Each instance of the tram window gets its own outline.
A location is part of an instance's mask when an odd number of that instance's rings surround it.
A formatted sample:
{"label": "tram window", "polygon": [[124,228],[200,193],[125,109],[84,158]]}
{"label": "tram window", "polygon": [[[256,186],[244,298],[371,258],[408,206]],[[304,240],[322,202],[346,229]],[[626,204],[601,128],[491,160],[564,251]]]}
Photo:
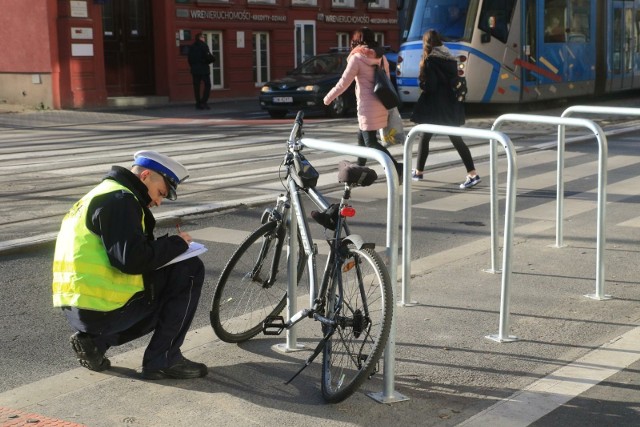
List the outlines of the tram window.
{"label": "tram window", "polygon": [[586,43],[590,41],[591,37],[591,32],[590,23],[591,19],[590,2],[587,0],[573,0],[568,3],[569,8],[566,14],[567,18],[566,33],[567,41],[573,43]]}
{"label": "tram window", "polygon": [[550,43],[559,42],[566,42],[566,27],[567,29],[566,20],[566,0],[546,0],[544,7],[544,42]]}
{"label": "tram window", "polygon": [[[634,40],[638,40],[640,33],[640,11],[636,11],[635,20],[633,30],[633,38]],[[640,43],[636,42],[635,45],[636,52],[640,52]]]}
{"label": "tram window", "polygon": [[515,4],[515,0],[488,0],[483,2],[480,16],[480,20],[478,24],[478,28],[505,43],[506,43],[509,32],[512,17]]}

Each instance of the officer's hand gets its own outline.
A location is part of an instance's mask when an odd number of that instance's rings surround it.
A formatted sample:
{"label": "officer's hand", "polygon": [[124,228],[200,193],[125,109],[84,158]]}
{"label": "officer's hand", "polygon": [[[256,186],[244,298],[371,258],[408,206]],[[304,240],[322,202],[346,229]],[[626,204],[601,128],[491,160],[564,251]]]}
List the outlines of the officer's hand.
{"label": "officer's hand", "polygon": [[181,232],[177,234],[187,243],[191,243],[193,239],[191,237],[187,232]]}

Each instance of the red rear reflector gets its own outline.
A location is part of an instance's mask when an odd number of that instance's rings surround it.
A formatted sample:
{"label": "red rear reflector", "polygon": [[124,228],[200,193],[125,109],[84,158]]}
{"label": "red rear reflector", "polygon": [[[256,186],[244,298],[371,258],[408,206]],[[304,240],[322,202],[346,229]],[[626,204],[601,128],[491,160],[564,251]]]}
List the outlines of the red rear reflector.
{"label": "red rear reflector", "polygon": [[356,213],[355,209],[353,207],[347,206],[345,207],[343,207],[340,212],[340,215],[344,217],[354,217]]}
{"label": "red rear reflector", "polygon": [[354,261],[353,259],[346,262],[345,263],[343,267],[343,272],[347,272],[351,270],[354,266],[355,268],[355,259]]}

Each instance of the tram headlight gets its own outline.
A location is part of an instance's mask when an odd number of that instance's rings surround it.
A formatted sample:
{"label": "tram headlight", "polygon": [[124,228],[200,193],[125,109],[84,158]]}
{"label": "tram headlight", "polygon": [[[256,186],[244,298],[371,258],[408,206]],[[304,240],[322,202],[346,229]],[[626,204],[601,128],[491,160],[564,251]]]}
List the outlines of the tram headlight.
{"label": "tram headlight", "polygon": [[458,59],[458,74],[462,76],[463,74],[464,76],[465,72],[467,57],[463,55],[459,55],[457,59]]}

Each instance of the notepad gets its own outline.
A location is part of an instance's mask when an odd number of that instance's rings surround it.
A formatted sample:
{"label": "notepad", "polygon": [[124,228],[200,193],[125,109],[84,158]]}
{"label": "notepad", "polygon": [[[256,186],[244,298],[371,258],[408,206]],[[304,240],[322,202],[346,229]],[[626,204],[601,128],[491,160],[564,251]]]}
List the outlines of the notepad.
{"label": "notepad", "polygon": [[198,256],[204,253],[208,250],[203,244],[196,242],[191,241],[187,250],[165,264],[157,268],[159,269],[167,266],[193,257]]}

